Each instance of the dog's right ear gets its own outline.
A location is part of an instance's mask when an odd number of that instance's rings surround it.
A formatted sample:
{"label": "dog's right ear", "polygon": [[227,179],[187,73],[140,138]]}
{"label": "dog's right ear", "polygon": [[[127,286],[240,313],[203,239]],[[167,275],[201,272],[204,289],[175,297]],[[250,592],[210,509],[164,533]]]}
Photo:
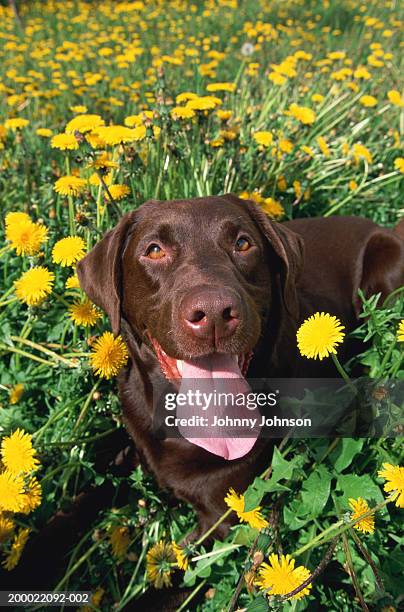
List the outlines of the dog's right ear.
{"label": "dog's right ear", "polygon": [[128,234],[135,222],[135,211],[126,214],[113,229],[107,232],[104,236],[84,258],[77,263],[77,272],[81,288],[85,291],[90,300],[106,312],[110,320],[112,330],[115,335],[119,333],[121,313],[121,289],[120,285],[121,277],[121,258]]}

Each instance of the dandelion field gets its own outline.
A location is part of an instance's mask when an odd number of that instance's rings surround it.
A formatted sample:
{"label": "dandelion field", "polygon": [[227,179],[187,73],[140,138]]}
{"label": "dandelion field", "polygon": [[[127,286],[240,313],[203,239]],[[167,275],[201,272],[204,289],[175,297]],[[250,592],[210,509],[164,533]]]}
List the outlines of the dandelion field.
{"label": "dandelion field", "polygon": [[[211,0],[200,2],[96,2],[56,1],[16,3],[18,13],[0,2],[0,253],[0,458],[0,586],[7,588],[27,548],[56,512],[69,512],[82,492],[94,487],[112,487],[112,502],[91,521],[65,554],[52,590],[90,590],[94,595],[89,610],[143,609],[135,604],[144,592],[160,587],[162,601],[176,571],[190,593],[180,610],[218,611],[223,610],[397,610],[402,602],[402,516],[404,481],[401,438],[288,440],[268,458],[268,469],[247,492],[228,492],[227,503],[240,520],[225,539],[208,547],[205,536],[188,548],[178,544],[196,526],[193,510],[159,489],[154,480],[139,467],[128,475],[111,468],[113,450],[125,437],[114,378],[128,357],[124,343],[110,334],[107,318],[82,295],[74,265],[123,214],[151,198],[162,200],[232,192],[255,200],[274,219],[343,214],[366,216],[390,228],[403,216],[404,102],[400,67],[402,23],[398,3],[373,0],[368,3],[289,0],[282,2]],[[357,360],[375,381],[403,377],[403,292],[380,307],[375,297],[364,300],[362,324],[355,336],[370,343]],[[315,578],[293,596],[283,600],[314,573]]]}

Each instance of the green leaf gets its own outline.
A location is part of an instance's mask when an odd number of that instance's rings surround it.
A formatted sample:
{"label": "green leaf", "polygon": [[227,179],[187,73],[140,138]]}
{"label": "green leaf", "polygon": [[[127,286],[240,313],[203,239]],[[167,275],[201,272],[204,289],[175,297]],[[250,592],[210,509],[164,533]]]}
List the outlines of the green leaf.
{"label": "green leaf", "polygon": [[335,462],[334,466],[337,472],[341,472],[345,469],[351,464],[354,457],[360,452],[362,448],[364,443],[364,439],[344,438],[342,440],[342,448],[340,453],[338,457]]}
{"label": "green leaf", "polygon": [[318,517],[321,512],[327,503],[330,493],[330,488],[332,476],[328,470],[322,465],[320,465],[315,472],[310,475],[308,479],[304,481],[302,495],[302,511],[298,514],[302,516],[308,515],[312,518]]}
{"label": "green leaf", "polygon": [[256,478],[246,491],[244,495],[244,511],[246,512],[250,511],[259,506],[265,493],[273,492],[278,491],[289,491],[289,488],[285,486],[272,481],[272,478],[267,481],[265,481],[260,478]]}
{"label": "green leaf", "polygon": [[297,456],[289,461],[283,458],[278,448],[275,446],[272,461],[272,473],[270,481],[274,482],[278,482],[283,479],[289,479],[293,476],[293,471],[300,463],[300,458]]}
{"label": "green leaf", "polygon": [[194,568],[187,570],[184,576],[184,584],[192,586],[195,582],[197,576],[205,578],[209,576],[211,572],[211,566],[214,564],[222,565],[225,557],[239,548],[238,545],[215,541],[212,550],[213,551],[217,552],[217,554],[209,556],[199,560]]}
{"label": "green leaf", "polygon": [[246,612],[267,612],[269,609],[268,603],[266,598],[262,595],[259,595],[253,599],[249,604],[246,609]]}
{"label": "green leaf", "polygon": [[337,481],[337,490],[342,491],[343,495],[342,496],[344,505],[348,508],[348,502],[349,498],[356,498],[361,497],[367,501],[372,501],[379,502],[383,500],[383,495],[378,485],[374,483],[370,476],[367,474],[360,476],[353,474],[346,475],[339,475]]}
{"label": "green leaf", "polygon": [[293,531],[300,529],[311,519],[309,517],[303,518],[299,518],[297,515],[301,507],[301,503],[296,500],[298,508],[294,509],[293,506],[289,507],[285,506],[283,510],[284,521],[288,528]]}
{"label": "green leaf", "polygon": [[248,525],[238,525],[234,530],[234,536],[232,539],[232,543],[237,544],[244,546],[251,546],[255,540],[258,534],[258,530]]}

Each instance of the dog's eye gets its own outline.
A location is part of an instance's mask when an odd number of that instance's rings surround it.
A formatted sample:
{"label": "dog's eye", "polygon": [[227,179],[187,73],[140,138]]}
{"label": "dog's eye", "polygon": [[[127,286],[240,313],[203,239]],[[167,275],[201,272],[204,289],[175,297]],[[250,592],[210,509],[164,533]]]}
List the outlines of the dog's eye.
{"label": "dog's eye", "polygon": [[249,250],[252,246],[250,242],[247,238],[242,236],[243,237],[238,238],[235,244],[235,250],[243,252]]}
{"label": "dog's eye", "polygon": [[149,245],[147,249],[145,254],[148,258],[153,259],[160,259],[164,257],[165,257],[165,253],[163,249],[158,245],[154,243],[150,245]]}

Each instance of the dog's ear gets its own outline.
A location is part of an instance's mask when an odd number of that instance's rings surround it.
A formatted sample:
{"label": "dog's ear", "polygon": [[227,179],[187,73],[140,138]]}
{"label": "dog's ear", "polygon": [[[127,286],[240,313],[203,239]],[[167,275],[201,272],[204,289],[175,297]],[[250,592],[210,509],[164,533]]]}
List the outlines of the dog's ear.
{"label": "dog's ear", "polygon": [[104,236],[84,258],[77,263],[77,273],[81,287],[92,301],[106,312],[110,320],[112,330],[115,335],[119,333],[120,328],[121,306],[120,286],[121,274],[121,257],[129,231],[135,224],[135,210],[123,216],[115,228],[107,232]]}
{"label": "dog's ear", "polygon": [[358,263],[357,276],[355,287],[356,291],[353,300],[355,311],[358,317],[361,309],[361,302],[357,292],[358,287],[362,290],[365,296],[368,297],[374,294],[381,293],[381,304],[390,293],[399,287],[404,285],[404,241],[395,233],[390,230],[379,229],[370,235],[364,246],[362,255]]}
{"label": "dog's ear", "polygon": [[296,286],[302,270],[304,261],[304,241],[300,236],[288,228],[277,222],[270,219],[255,202],[248,200],[242,200],[233,194],[229,194],[224,197],[232,201],[236,201],[247,208],[251,217],[269,243],[270,247],[281,263],[280,272],[280,284],[284,305],[288,313],[293,319],[297,321],[299,317],[299,307]]}

